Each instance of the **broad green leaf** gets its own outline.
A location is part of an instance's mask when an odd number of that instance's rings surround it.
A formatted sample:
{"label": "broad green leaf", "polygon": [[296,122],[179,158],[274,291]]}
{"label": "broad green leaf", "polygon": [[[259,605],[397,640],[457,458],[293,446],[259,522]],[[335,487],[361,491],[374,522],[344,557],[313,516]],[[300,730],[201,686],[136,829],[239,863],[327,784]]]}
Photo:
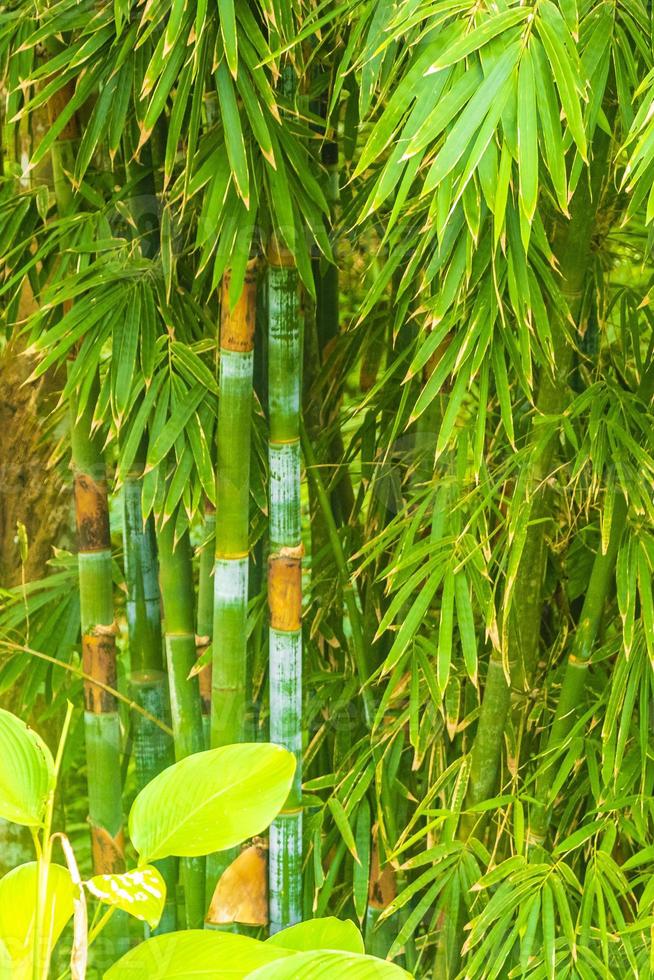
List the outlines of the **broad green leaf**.
{"label": "broad green leaf", "polygon": [[279,946],[285,949],[301,952],[320,950],[335,950],[360,954],[365,952],[363,939],[359,930],[351,920],[341,920],[335,917],[327,917],[302,922],[281,931],[268,939],[267,944]]}
{"label": "broad green leaf", "polygon": [[[11,980],[31,980],[33,964],[33,946],[38,868],[36,861],[17,867],[0,879],[0,943],[4,944],[12,963]],[[77,892],[67,868],[52,863],[49,868],[46,903],[42,923],[42,934],[50,937],[50,951],[53,948],[74,911],[74,902]]]}
{"label": "broad green leaf", "polygon": [[169,767],[152,780],[138,795],[131,809],[129,820],[130,837],[144,864],[168,856],[198,856],[229,848],[263,831],[280,811],[289,793],[295,769],[295,757],[277,745],[246,743],[222,747],[192,755]]}
{"label": "broad green leaf", "polygon": [[308,952],[295,955],[261,967],[248,974],[248,980],[298,980],[303,977],[312,980],[333,980],[340,978],[351,980],[399,980],[410,976],[407,972],[395,964],[370,956],[331,952]]}
{"label": "broad green leaf", "polygon": [[105,980],[134,980],[138,977],[150,980],[191,980],[202,977],[206,980],[237,980],[245,977],[258,968],[284,958],[296,958],[286,950],[245,936],[202,930],[189,930],[158,936],[148,940],[131,950],[105,973]]}
{"label": "broad green leaf", "polygon": [[0,709],[0,818],[26,826],[37,827],[41,823],[47,799],[54,786],[54,763],[51,753],[40,737],[21,720],[6,710]]}
{"label": "broad green leaf", "polygon": [[86,887],[93,896],[105,904],[125,910],[136,918],[146,921],[151,928],[155,928],[158,924],[164,909],[166,894],[166,884],[159,871],[151,865],[124,873],[97,875],[85,882]]}

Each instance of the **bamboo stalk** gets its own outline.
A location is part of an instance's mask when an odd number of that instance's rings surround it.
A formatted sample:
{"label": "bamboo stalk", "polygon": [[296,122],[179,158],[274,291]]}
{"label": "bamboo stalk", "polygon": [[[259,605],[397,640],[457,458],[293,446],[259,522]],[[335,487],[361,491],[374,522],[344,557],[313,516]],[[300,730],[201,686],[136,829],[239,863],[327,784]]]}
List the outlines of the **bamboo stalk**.
{"label": "bamboo stalk", "polygon": [[[159,575],[164,614],[164,631],[174,737],[175,757],[177,761],[204,748],[199,689],[197,677],[188,678],[196,659],[194,595],[191,546],[188,531],[184,532],[179,540],[175,541],[175,514],[157,530],[160,569]],[[201,928],[204,919],[205,907],[205,861],[201,858],[184,858],[181,863],[184,887],[187,928]]]}
{"label": "bamboo stalk", "polygon": [[[84,673],[106,686],[102,689],[90,682],[84,683],[86,757],[93,868],[96,874],[118,873],[124,870],[124,847],[121,772],[121,735],[117,699],[105,689],[117,687],[117,678],[111,544],[106,477],[101,433],[92,429],[93,410],[98,390],[97,377],[86,405],[80,410],[75,394],[70,402],[72,458],[77,531],[83,667]],[[99,956],[102,962],[124,945],[126,922],[117,916],[106,936]]]}
{"label": "bamboo stalk", "polygon": [[217,436],[218,446],[216,521],[216,547],[214,573],[214,614],[213,627],[214,643],[212,691],[211,744],[215,747],[240,741],[244,738],[246,714],[246,652],[248,585],[250,452],[250,433],[253,396],[253,348],[256,308],[256,263],[250,262],[243,291],[234,309],[230,310],[229,293],[230,275],[224,274],[222,286],[220,341],[220,399]]}
{"label": "bamboo stalk", "polygon": [[270,741],[284,746],[296,755],[297,765],[293,786],[283,810],[270,827],[269,864],[270,931],[274,933],[300,920],[302,915],[302,812],[301,808],[302,748],[302,695],[301,572],[302,550],[300,500],[300,403],[302,348],[300,321],[298,272],[292,254],[273,237],[268,250],[268,295],[269,329],[268,337],[270,438],[269,445],[270,486],[270,549],[268,567],[270,690]]}
{"label": "bamboo stalk", "polygon": [[[215,561],[214,556],[215,548],[212,541],[215,531],[215,508],[208,499],[205,503],[203,538],[199,559],[199,574],[197,608],[197,628],[196,645],[198,658],[202,657],[211,645],[213,636],[214,590],[213,574]],[[211,682],[212,672],[211,665],[207,664],[198,675],[205,746],[210,747],[211,701]]]}
{"label": "bamboo stalk", "polygon": [[[249,566],[250,431],[253,400],[253,355],[256,314],[256,260],[248,262],[243,290],[234,307],[230,303],[230,272],[223,275],[221,298],[219,387],[220,395],[217,434],[217,462],[213,625],[213,645],[211,691],[211,747],[217,747],[244,741],[246,732],[248,574]],[[210,857],[208,864],[207,893],[210,898],[219,878],[238,853],[237,848]]]}
{"label": "bamboo stalk", "polygon": [[[545,754],[546,758],[559,748],[570,733],[577,718],[592,654],[600,631],[603,613],[614,578],[618,550],[627,519],[628,503],[622,492],[618,491],[613,508],[609,537],[605,551],[600,547],[596,552],[580,616],[566,665],[554,718],[547,740]],[[535,848],[543,844],[550,824],[551,808],[548,801],[555,773],[554,766],[548,766],[537,781],[536,793],[537,805],[533,808],[530,823],[530,845]],[[654,366],[650,366],[641,379],[637,394],[646,404],[650,402],[654,388]]]}
{"label": "bamboo stalk", "polygon": [[[142,482],[146,446],[142,446],[124,483],[123,492],[124,521],[123,528],[127,598],[126,605],[131,665],[130,676],[130,690],[134,701],[150,714],[170,725],[170,708],[167,677],[164,668],[161,627],[161,603],[158,580],[158,567],[154,523],[151,516],[144,523],[141,504]],[[139,790],[175,760],[172,737],[141,714],[134,712],[132,720],[133,732],[133,747],[137,786]],[[177,862],[173,858],[156,864],[166,881],[167,891],[166,906],[156,934],[176,929],[176,900]]]}
{"label": "bamboo stalk", "polygon": [[[512,686],[522,691],[530,685],[538,655],[543,586],[547,557],[546,537],[551,517],[551,503],[546,481],[550,476],[558,444],[556,431],[543,441],[540,425],[534,424],[530,438],[533,450],[525,492],[533,499],[526,539],[519,564],[507,633],[508,653]],[[570,218],[554,246],[562,276],[562,291],[574,322],[578,321],[591,254],[595,220],[608,151],[609,140],[602,135],[598,137],[589,180],[581,180],[570,205]],[[491,796],[495,786],[511,697],[500,654],[494,649],[490,659],[477,731],[472,751],[470,776],[466,801],[469,807]],[[551,325],[554,351],[554,370],[552,374],[544,370],[535,402],[536,416],[556,416],[562,414],[569,399],[569,375],[572,367],[574,352],[566,337],[563,324],[554,318]],[[476,818],[471,815],[462,818],[461,836],[466,839],[474,828]]]}

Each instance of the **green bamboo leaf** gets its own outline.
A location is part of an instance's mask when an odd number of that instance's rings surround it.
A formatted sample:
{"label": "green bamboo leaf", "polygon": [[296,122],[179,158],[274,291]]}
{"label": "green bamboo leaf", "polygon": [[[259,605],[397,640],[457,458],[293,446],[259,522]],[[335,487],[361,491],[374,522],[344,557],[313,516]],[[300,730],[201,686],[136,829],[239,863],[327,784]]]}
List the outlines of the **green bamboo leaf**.
{"label": "green bamboo leaf", "polygon": [[371,815],[368,800],[364,797],[358,809],[355,830],[356,849],[359,856],[359,863],[355,862],[353,868],[353,895],[355,910],[360,923],[362,922],[367,908],[370,883],[371,842]]}
{"label": "green bamboo leaf", "polygon": [[238,57],[237,36],[234,0],[218,0],[218,6],[221,35],[223,40],[227,62],[232,75],[236,80],[238,65]]}
{"label": "green bamboo leaf", "polygon": [[501,114],[507,90],[506,86],[514,70],[520,55],[520,46],[517,41],[507,46],[488,75],[476,88],[475,92],[449,133],[442,148],[436,157],[425,179],[422,191],[423,196],[432,192],[454,168],[466,151],[471,141],[488,115],[494,129],[496,120]]}
{"label": "green bamboo leaf", "polygon": [[559,206],[564,214],[568,214],[568,202],[567,179],[559,106],[552,77],[544,50],[537,38],[533,38],[529,49],[532,54],[536,88],[538,92],[538,114],[541,126],[541,134],[545,158]]}
{"label": "green bamboo leaf", "polygon": [[[527,7],[515,7],[490,17],[486,12],[482,17],[481,24],[452,44],[447,46],[445,53],[439,56],[435,62],[428,68],[426,75],[432,74],[456,63],[479,49],[491,40],[532,15],[532,11]],[[508,43],[505,38],[503,43]]]}
{"label": "green bamboo leaf", "polygon": [[328,805],[338,829],[348,849],[357,863],[360,863],[354,836],[345,810],[337,797],[331,796],[328,801]]}
{"label": "green bamboo leaf", "polygon": [[152,434],[154,441],[149,450],[147,460],[148,468],[156,467],[162,462],[185,428],[190,418],[197,409],[205,396],[205,389],[200,383],[196,383],[174,407],[170,418],[160,432],[155,437],[155,426],[152,427]]}
{"label": "green bamboo leaf", "polygon": [[541,893],[540,890],[532,898],[528,899],[525,908],[526,909],[524,930],[522,931],[520,945],[520,966],[524,973],[527,970],[530,960],[539,925],[541,905]]}
{"label": "green bamboo leaf", "polygon": [[159,871],[152,866],[145,867],[120,874],[104,874],[95,876],[85,882],[85,886],[92,895],[104,904],[124,910],[136,918],[145,921],[152,929],[158,925],[164,908],[166,895],[166,884]]}
{"label": "green bamboo leaf", "polygon": [[226,61],[222,59],[215,74],[219,100],[221,109],[227,152],[232,172],[239,194],[247,208],[249,208],[250,192],[249,172],[243,135],[233,82]]}
{"label": "green bamboo leaf", "polygon": [[450,568],[445,573],[443,584],[438,641],[437,664],[437,679],[440,692],[445,692],[448,682],[451,662],[453,623],[454,591],[454,574]]}
{"label": "green bamboo leaf", "polygon": [[478,682],[478,670],[477,643],[474,616],[467,577],[465,572],[457,572],[454,577],[454,586],[457,622],[464,658],[467,673],[476,688]]}
{"label": "green bamboo leaf", "polygon": [[[536,92],[532,59],[530,48],[526,47],[520,62],[517,95],[517,117],[518,155],[520,186],[520,202],[523,213],[529,228],[535,212],[538,198],[538,142]],[[529,243],[525,242],[525,250]]]}
{"label": "green bamboo leaf", "polygon": [[290,753],[276,745],[244,743],[196,753],[165,769],[138,794],[129,816],[130,837],[143,864],[168,856],[199,856],[227,849],[264,830],[278,813],[288,796],[295,769],[295,757]]}
{"label": "green bamboo leaf", "polygon": [[548,882],[545,882],[542,889],[542,918],[544,963],[548,980],[555,980],[556,972],[556,950],[555,946],[556,936],[556,929],[554,913],[554,907],[552,891]]}
{"label": "green bamboo leaf", "polygon": [[54,762],[48,748],[40,737],[21,720],[6,710],[0,708],[0,818],[29,827],[40,827],[47,800],[54,787]]}
{"label": "green bamboo leaf", "polygon": [[[583,160],[587,162],[587,143],[579,95],[579,82],[575,78],[575,73],[569,53],[569,49],[565,47],[557,33],[546,19],[543,17],[538,19],[538,33],[546,52],[557,86],[570,131]],[[545,3],[542,9],[549,9]]]}
{"label": "green bamboo leaf", "polygon": [[240,94],[255,138],[263,155],[270,165],[275,169],[277,165],[269,128],[265,116],[247,73],[242,71],[236,80],[237,87]]}

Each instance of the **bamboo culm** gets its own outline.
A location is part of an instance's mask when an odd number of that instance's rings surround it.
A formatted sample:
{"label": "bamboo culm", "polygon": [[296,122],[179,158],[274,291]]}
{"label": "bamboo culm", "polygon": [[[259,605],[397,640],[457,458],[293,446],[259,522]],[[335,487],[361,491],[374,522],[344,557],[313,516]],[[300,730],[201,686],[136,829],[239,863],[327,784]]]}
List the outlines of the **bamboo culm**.
{"label": "bamboo culm", "polygon": [[[143,520],[141,500],[145,447],[143,447],[125,480],[123,490],[123,531],[127,596],[126,607],[130,654],[130,693],[135,702],[156,718],[170,726],[170,707],[167,677],[164,668],[162,645],[161,603],[158,579],[158,567],[153,517]],[[132,712],[133,748],[137,788],[141,789],[174,760],[174,745],[169,735],[138,712]],[[171,858],[156,864],[166,881],[167,891],[166,906],[156,934],[176,929],[176,903],[177,861]]]}
{"label": "bamboo culm", "polygon": [[269,863],[269,895],[270,931],[274,933],[300,920],[302,913],[302,812],[301,808],[302,704],[301,564],[302,556],[300,497],[300,401],[302,349],[298,274],[292,254],[273,239],[268,254],[268,299],[269,415],[270,421],[269,466],[270,549],[268,566],[270,702],[270,739],[295,753],[297,763],[294,783],[284,808],[270,828]]}
{"label": "bamboo culm", "polygon": [[[208,499],[205,503],[204,516],[203,538],[199,556],[199,570],[197,612],[197,628],[196,645],[198,658],[202,657],[211,645],[213,633],[214,595],[213,575],[215,560],[214,556],[215,516],[215,507]],[[208,663],[198,675],[202,713],[205,747],[210,748],[211,698],[211,684],[212,668]]]}
{"label": "bamboo culm", "polygon": [[[193,753],[202,751],[204,747],[198,677],[188,678],[196,659],[194,595],[191,548],[188,531],[184,531],[179,540],[175,540],[175,514],[166,523],[157,529],[157,542],[159,554],[159,577],[164,616],[164,633],[176,761],[180,760]],[[184,888],[187,928],[202,928],[205,910],[205,862],[203,858],[183,858],[181,863]]]}
{"label": "bamboo culm", "polygon": [[[70,405],[72,457],[77,531],[83,669],[86,675],[113,689],[117,689],[116,630],[114,618],[112,560],[107,489],[102,434],[93,430],[92,422],[98,387],[97,377],[86,404],[81,407],[73,394]],[[93,868],[96,874],[121,873],[124,869],[124,846],[121,771],[121,741],[120,720],[116,697],[89,681],[84,686],[86,757]],[[126,921],[119,915],[110,925],[97,952],[98,962],[102,963],[126,944]]]}
{"label": "bamboo culm", "polygon": [[[521,691],[530,686],[538,655],[543,584],[547,559],[546,537],[551,515],[551,502],[546,483],[551,471],[557,448],[557,433],[553,431],[548,440],[542,440],[541,428],[537,423],[532,430],[534,447],[526,489],[533,500],[526,539],[519,564],[507,635],[511,685]],[[570,217],[554,247],[563,276],[562,291],[574,322],[578,319],[581,309],[585,279],[591,256],[595,220],[609,146],[609,139],[602,134],[596,139],[597,148],[591,165],[590,180],[581,180],[570,205]],[[470,777],[466,801],[471,807],[492,795],[495,786],[511,697],[500,654],[493,650],[489,664],[477,732],[472,751]],[[573,349],[565,334],[564,325],[552,317],[552,331],[554,350],[554,373],[544,372],[536,398],[536,415],[553,417],[563,413],[569,398],[569,377],[573,364]],[[461,836],[465,839],[474,829],[476,818],[469,814],[461,821]]]}
{"label": "bamboo culm", "polygon": [[[223,275],[221,294],[219,385],[220,393],[217,433],[217,455],[212,669],[211,686],[211,746],[215,748],[244,741],[246,729],[248,572],[249,564],[250,433],[253,402],[253,355],[256,314],[256,260],[248,263],[242,292],[234,305],[230,300],[230,271]],[[223,872],[237,854],[236,849],[210,856],[208,864],[207,893],[209,897]]]}
{"label": "bamboo culm", "polygon": [[[628,503],[622,491],[618,489],[613,509],[610,531],[606,549],[599,548],[595,556],[582,608],[564,673],[554,719],[548,735],[545,756],[550,757],[562,746],[573,727],[578,714],[592,654],[600,631],[604,609],[613,582],[619,546],[627,519]],[[555,767],[550,765],[543,770],[536,787],[537,804],[533,808],[530,821],[530,845],[537,848],[543,845],[550,824],[551,808],[549,797],[555,773]],[[644,403],[649,404],[654,390],[654,366],[650,365],[641,378],[637,393]]]}

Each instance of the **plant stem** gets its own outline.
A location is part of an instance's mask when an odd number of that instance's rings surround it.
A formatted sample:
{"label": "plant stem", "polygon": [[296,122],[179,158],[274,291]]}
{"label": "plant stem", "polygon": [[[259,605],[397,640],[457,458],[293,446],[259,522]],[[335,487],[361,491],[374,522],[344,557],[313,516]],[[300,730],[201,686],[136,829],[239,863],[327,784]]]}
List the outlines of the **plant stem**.
{"label": "plant stem", "polygon": [[[42,845],[35,830],[33,837],[37,854],[38,878],[35,914],[35,922],[33,956],[33,980],[48,980],[51,952],[50,937],[42,937],[43,917],[49,918],[46,907],[48,882],[52,851],[52,825],[56,787],[73,711],[73,704],[68,701],[54,763],[54,774],[53,785],[46,802],[42,830]],[[44,949],[41,948],[45,939]]]}
{"label": "plant stem", "polygon": [[[628,503],[623,493],[618,490],[613,508],[609,537],[605,551],[600,547],[596,552],[580,616],[566,665],[554,718],[547,741],[545,756],[550,756],[560,747],[572,730],[582,697],[590,661],[600,629],[605,605],[613,582],[618,551],[627,519]],[[555,773],[554,767],[550,764],[542,772],[537,782],[536,797],[538,801],[532,812],[530,824],[530,845],[536,848],[544,843],[551,817],[551,802],[549,798]],[[651,365],[641,378],[637,393],[646,405],[650,402],[654,388],[654,369]]]}
{"label": "plant stem", "polygon": [[[194,595],[191,548],[188,530],[184,532],[179,540],[175,541],[176,513],[156,532],[160,564],[160,585],[164,614],[165,644],[168,672],[176,761],[204,749],[199,690],[197,677],[188,678],[196,660]],[[182,875],[184,884],[187,928],[202,928],[205,910],[205,863],[203,858],[184,858],[182,862]]]}
{"label": "plant stem", "polygon": [[[532,449],[525,489],[526,498],[532,500],[527,535],[519,563],[507,632],[508,656],[512,686],[521,691],[530,685],[538,656],[543,585],[547,556],[546,536],[551,516],[551,503],[546,482],[550,476],[558,445],[558,429],[553,428],[548,437],[544,439],[536,418],[529,438]],[[567,302],[571,317],[576,322],[580,314],[585,282],[591,257],[595,221],[610,141],[601,133],[597,138],[588,180],[581,179],[571,203],[569,220],[554,245],[563,280],[561,290]],[[490,659],[475,741],[473,745],[470,778],[466,800],[468,806],[473,806],[492,795],[497,777],[506,720],[510,704],[510,690],[498,650],[493,650]],[[566,336],[563,323],[553,316],[551,325],[554,351],[554,371],[543,370],[535,404],[535,417],[556,417],[564,411],[569,399],[569,375],[572,367],[574,350]],[[461,836],[466,839],[474,828],[475,816],[467,815],[461,821]]]}
{"label": "plant stem", "polygon": [[[244,741],[246,728],[248,573],[249,559],[250,436],[253,401],[253,355],[256,314],[256,260],[248,262],[243,290],[234,304],[230,298],[231,274],[227,272],[223,275],[221,297],[219,386],[220,394],[217,434],[217,456],[212,675],[211,680],[211,744],[213,748]],[[207,883],[209,899],[222,873],[238,853],[237,848],[211,856]]]}
{"label": "plant stem", "polygon": [[269,877],[270,929],[274,933],[300,920],[302,915],[302,821],[301,798],[302,762],[302,642],[301,619],[302,593],[301,580],[302,548],[300,494],[300,432],[301,340],[298,272],[292,254],[273,237],[268,250],[269,378],[270,550],[268,568],[270,687],[270,736],[272,742],[282,745],[295,754],[297,765],[293,786],[283,810],[270,827]]}
{"label": "plant stem", "polygon": [[[214,505],[206,499],[204,511],[204,530],[199,559],[199,575],[197,609],[197,634],[196,638],[197,658],[201,657],[211,644],[213,636],[214,597],[214,580],[213,575],[215,560],[214,556],[215,548],[213,541],[216,521]],[[211,686],[212,668],[208,663],[198,675],[205,745],[210,747],[211,701]]]}
{"label": "plant stem", "polygon": [[[170,724],[170,708],[167,678],[164,670],[161,629],[161,609],[154,523],[152,516],[144,523],[141,503],[142,483],[146,449],[145,442],[140,448],[131,471],[126,477],[123,490],[124,520],[123,527],[127,600],[126,604],[131,663],[130,688],[133,698],[140,706],[165,723]],[[173,739],[141,714],[133,713],[134,754],[137,788],[141,789],[174,760]],[[177,861],[171,858],[156,864],[166,883],[167,893],[166,906],[156,933],[172,931],[176,926],[176,903]]]}

